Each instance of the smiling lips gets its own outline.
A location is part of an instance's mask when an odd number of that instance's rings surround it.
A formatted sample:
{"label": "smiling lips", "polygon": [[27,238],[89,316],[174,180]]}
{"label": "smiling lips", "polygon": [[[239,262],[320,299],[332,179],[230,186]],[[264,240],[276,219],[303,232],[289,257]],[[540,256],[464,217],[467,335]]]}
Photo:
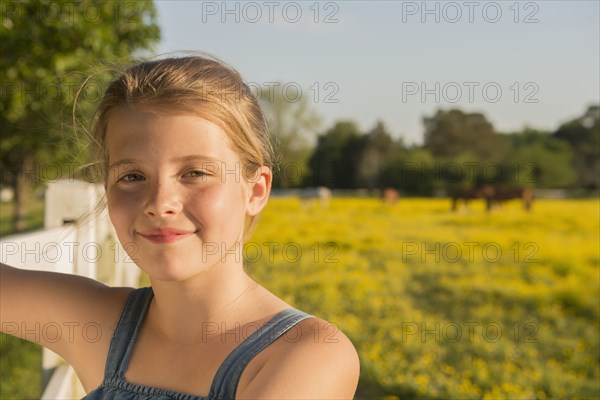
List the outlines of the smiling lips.
{"label": "smiling lips", "polygon": [[137,233],[145,238],[154,243],[161,244],[166,244],[175,242],[183,239],[192,235],[196,233],[196,231],[188,230],[184,230],[172,228],[159,228]]}

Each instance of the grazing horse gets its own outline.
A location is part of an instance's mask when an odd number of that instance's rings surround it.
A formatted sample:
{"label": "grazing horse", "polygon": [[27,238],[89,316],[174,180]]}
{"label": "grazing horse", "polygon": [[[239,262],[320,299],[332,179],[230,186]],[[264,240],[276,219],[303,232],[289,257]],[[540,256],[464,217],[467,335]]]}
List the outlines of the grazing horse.
{"label": "grazing horse", "polygon": [[527,187],[518,187],[512,188],[500,186],[495,188],[494,198],[493,199],[495,205],[501,205],[508,200],[515,199],[521,199],[523,206],[525,210],[530,211],[532,206],[534,194],[532,189]]}
{"label": "grazing horse", "polygon": [[451,196],[452,202],[451,210],[456,211],[458,205],[458,201],[461,200],[463,201],[465,205],[468,205],[469,201],[475,199],[483,198],[486,202],[486,210],[491,210],[494,193],[494,189],[491,185],[486,185],[480,188],[472,187],[466,187],[460,188],[454,191]]}
{"label": "grazing horse", "polygon": [[313,200],[319,200],[321,208],[327,208],[330,200],[332,196],[332,190],[326,187],[318,187],[316,188],[310,188],[300,189],[299,196],[302,204],[305,205],[309,204]]}
{"label": "grazing horse", "polygon": [[399,199],[399,191],[393,188],[385,188],[382,193],[382,201],[387,204],[392,204],[396,203]]}
{"label": "grazing horse", "polygon": [[466,206],[470,200],[480,198],[485,200],[486,204],[486,211],[491,211],[494,206],[499,206],[508,200],[513,199],[521,199],[525,210],[529,211],[531,208],[533,200],[533,189],[526,187],[520,187],[512,188],[501,186],[496,187],[489,185],[485,185],[479,188],[471,187],[457,189],[452,194],[452,203],[451,210],[456,212],[458,201],[462,199]]}

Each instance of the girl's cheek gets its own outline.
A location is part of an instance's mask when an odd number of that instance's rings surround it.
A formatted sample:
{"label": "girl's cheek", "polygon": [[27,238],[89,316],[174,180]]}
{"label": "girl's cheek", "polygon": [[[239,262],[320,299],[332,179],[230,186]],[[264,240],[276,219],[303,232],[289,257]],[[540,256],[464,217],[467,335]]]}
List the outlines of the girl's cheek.
{"label": "girl's cheek", "polygon": [[[107,204],[111,220],[114,218],[121,220],[126,216],[133,217],[139,205],[139,194],[123,192],[118,190],[109,190],[107,194]],[[114,223],[119,221],[113,221]]]}
{"label": "girl's cheek", "polygon": [[115,205],[124,202],[131,203],[140,201],[143,194],[138,190],[124,189],[115,184],[108,188],[107,194],[107,198],[109,201],[114,200]]}
{"label": "girl's cheek", "polygon": [[194,203],[202,206],[205,211],[209,211],[213,213],[226,212],[231,212],[231,205],[232,196],[235,192],[232,186],[225,183],[218,183],[220,184],[211,185],[204,187],[202,191],[196,194]]}

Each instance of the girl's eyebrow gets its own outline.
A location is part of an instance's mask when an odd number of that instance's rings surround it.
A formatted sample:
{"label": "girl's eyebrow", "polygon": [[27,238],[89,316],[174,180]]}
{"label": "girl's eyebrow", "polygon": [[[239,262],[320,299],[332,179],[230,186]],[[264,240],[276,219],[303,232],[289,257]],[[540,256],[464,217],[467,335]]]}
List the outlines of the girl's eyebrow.
{"label": "girl's eyebrow", "polygon": [[224,162],[214,157],[206,156],[204,155],[194,154],[192,155],[191,155],[180,157],[173,159],[173,161],[180,162],[200,161],[209,162]]}
{"label": "girl's eyebrow", "polygon": [[[181,163],[185,162],[198,161],[214,163],[219,163],[224,162],[214,157],[202,155],[194,154],[191,155],[175,158],[172,161]],[[131,164],[136,165],[140,163],[132,159],[122,159],[114,162],[109,165],[109,169],[113,169],[120,166],[125,165]]]}
{"label": "girl's eyebrow", "polygon": [[124,159],[117,161],[110,164],[109,166],[109,170],[113,169],[122,165],[131,164],[136,164],[136,162],[134,160],[130,159]]}

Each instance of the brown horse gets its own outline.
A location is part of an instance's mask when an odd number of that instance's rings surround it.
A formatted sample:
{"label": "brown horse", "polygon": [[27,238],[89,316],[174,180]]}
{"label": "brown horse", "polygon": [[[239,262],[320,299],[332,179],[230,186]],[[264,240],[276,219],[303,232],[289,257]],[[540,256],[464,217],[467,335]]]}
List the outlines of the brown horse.
{"label": "brown horse", "polygon": [[530,211],[532,206],[534,196],[533,189],[526,187],[516,187],[512,188],[500,186],[495,188],[494,189],[494,194],[493,199],[494,205],[501,205],[508,200],[515,199],[521,199],[523,206],[525,210]]}
{"label": "brown horse", "polygon": [[470,200],[482,198],[486,203],[486,211],[491,211],[494,206],[499,206],[508,200],[513,199],[521,199],[524,207],[528,211],[531,209],[533,200],[533,189],[526,187],[520,187],[512,188],[501,186],[496,187],[489,185],[485,185],[479,188],[472,187],[460,188],[453,192],[451,196],[452,200],[451,211],[456,211],[459,199],[463,201],[466,206]]}
{"label": "brown horse", "polygon": [[492,200],[494,193],[493,187],[489,185],[480,188],[472,187],[465,187],[459,188],[452,192],[451,196],[452,200],[452,211],[456,211],[458,205],[458,201],[462,200],[465,205],[468,205],[469,201],[476,199],[482,198],[486,200],[486,209],[489,211],[491,208]]}
{"label": "brown horse", "polygon": [[391,188],[388,187],[383,190],[382,195],[382,201],[387,204],[392,204],[396,203],[399,199],[400,196],[398,190]]}

